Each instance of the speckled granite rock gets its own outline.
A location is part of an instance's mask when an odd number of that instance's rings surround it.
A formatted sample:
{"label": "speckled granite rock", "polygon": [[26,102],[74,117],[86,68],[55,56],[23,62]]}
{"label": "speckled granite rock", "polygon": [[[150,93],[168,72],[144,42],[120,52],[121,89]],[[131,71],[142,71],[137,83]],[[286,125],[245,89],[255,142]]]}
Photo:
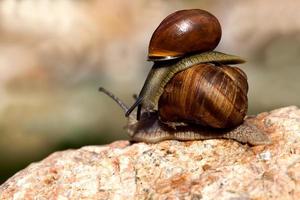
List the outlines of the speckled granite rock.
{"label": "speckled granite rock", "polygon": [[255,122],[260,128],[265,130],[272,140],[272,145],[251,147],[231,140],[212,140],[188,142],[169,141],[153,144],[138,143],[131,145],[126,141],[120,141],[104,146],[89,146],[76,150],[70,150],[54,153],[42,161],[32,164],[9,179],[0,188],[0,199],[144,199],[181,199],[300,199],[300,110],[296,107],[287,107],[267,113],[263,113],[254,118]]}

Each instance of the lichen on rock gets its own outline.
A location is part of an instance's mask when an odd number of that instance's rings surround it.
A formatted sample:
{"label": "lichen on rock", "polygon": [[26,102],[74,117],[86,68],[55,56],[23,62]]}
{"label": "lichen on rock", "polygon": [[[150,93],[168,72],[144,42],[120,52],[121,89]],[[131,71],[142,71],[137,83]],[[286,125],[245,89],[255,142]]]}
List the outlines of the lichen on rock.
{"label": "lichen on rock", "polygon": [[112,199],[202,199],[300,199],[300,111],[297,107],[291,106],[260,114],[252,119],[259,128],[266,132],[272,141],[271,145],[251,146],[230,140],[212,139],[214,140],[180,142],[173,140],[153,144],[137,143],[131,144],[127,141],[118,141],[108,145],[100,146],[89,146],[74,150],[68,150],[54,153],[38,163],[34,163],[16,174],[0,186],[0,199]]}

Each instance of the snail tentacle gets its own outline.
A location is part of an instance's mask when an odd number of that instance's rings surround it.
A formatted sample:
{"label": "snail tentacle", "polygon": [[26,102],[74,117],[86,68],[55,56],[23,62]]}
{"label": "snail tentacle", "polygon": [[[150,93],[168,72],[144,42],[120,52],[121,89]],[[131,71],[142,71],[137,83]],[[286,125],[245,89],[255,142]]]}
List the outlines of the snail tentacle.
{"label": "snail tentacle", "polygon": [[129,108],[128,107],[124,102],[115,95],[106,89],[102,87],[99,87],[98,91],[103,92],[105,94],[117,103],[122,109],[125,113],[127,112]]}

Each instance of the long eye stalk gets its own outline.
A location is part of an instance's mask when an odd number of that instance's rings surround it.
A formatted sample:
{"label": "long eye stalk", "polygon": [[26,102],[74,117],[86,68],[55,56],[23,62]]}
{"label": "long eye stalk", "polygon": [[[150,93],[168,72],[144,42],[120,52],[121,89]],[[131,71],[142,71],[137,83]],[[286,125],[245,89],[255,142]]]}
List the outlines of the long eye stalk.
{"label": "long eye stalk", "polygon": [[[110,92],[104,88],[102,86],[101,88],[100,86],[99,91],[102,92],[108,96],[112,99],[122,108],[125,113],[127,113],[129,109],[127,105],[120,99]],[[127,118],[130,115],[126,115]]]}
{"label": "long eye stalk", "polygon": [[137,98],[137,99],[135,103],[129,108],[125,114],[126,117],[128,117],[135,108],[138,107],[137,115],[137,119],[139,120],[141,111],[141,103],[143,99],[144,98],[138,97]]}

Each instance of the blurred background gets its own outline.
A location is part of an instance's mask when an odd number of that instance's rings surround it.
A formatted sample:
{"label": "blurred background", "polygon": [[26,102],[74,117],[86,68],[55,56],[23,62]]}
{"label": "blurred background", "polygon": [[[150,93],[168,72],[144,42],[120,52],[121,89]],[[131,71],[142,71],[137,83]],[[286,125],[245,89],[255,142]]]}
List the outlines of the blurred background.
{"label": "blurred background", "polygon": [[0,183],[32,162],[40,160],[54,151],[80,147],[86,145],[99,145],[126,138],[123,128],[126,122],[123,111],[112,101],[97,91],[99,86],[104,86],[115,93],[128,104],[133,104],[132,94],[138,93],[152,64],[146,61],[148,43],[153,32],[164,17],[178,9],[199,8],[210,11],[220,20],[223,30],[223,36],[217,50],[242,56],[249,62],[240,67],[248,74],[250,87],[249,96],[249,115],[289,105],[300,105],[299,83],[300,65],[300,0],[226,0],[151,0],[45,0],[41,1],[27,0],[1,0],[0,5]]}

